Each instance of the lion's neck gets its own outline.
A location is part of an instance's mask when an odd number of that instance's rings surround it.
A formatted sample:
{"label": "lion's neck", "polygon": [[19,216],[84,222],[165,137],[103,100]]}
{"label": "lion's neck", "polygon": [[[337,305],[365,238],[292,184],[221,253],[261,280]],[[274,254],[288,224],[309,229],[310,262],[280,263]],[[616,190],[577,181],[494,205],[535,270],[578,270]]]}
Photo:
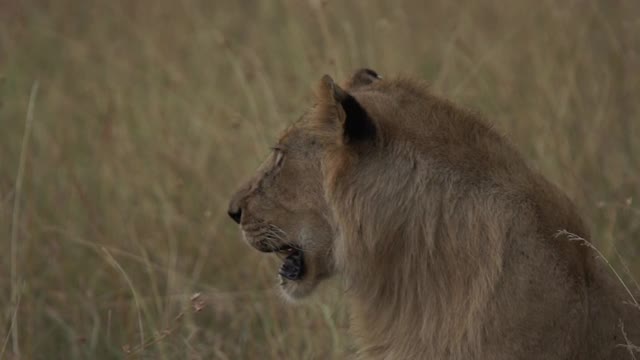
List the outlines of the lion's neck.
{"label": "lion's neck", "polygon": [[[392,276],[377,284],[369,282],[370,288],[351,287],[352,327],[356,337],[360,339],[361,351],[366,359],[439,358],[449,358],[454,359],[471,358],[469,354],[477,354],[481,345],[483,315],[489,295],[485,293],[488,287],[474,286],[474,282],[483,281],[478,277],[474,278],[469,274],[441,273],[431,277],[416,276],[416,281],[408,281],[400,276]],[[418,284],[417,278],[421,278],[422,282]]]}
{"label": "lion's neck", "polygon": [[[337,242],[335,253],[337,264],[345,277],[352,301],[353,329],[361,344],[365,358],[381,359],[410,358],[469,358],[466,354],[478,353],[486,309],[501,275],[504,225],[494,219],[496,213],[475,211],[472,204],[458,202],[458,195],[420,183],[421,188],[408,192],[429,195],[434,201],[418,203],[405,214],[401,208],[369,206],[367,198],[350,197],[356,201],[343,204],[344,208],[339,208],[341,237]],[[401,194],[390,194],[385,204],[402,203]],[[358,206],[365,210],[366,217],[356,217]],[[470,214],[471,218],[456,214]]]}

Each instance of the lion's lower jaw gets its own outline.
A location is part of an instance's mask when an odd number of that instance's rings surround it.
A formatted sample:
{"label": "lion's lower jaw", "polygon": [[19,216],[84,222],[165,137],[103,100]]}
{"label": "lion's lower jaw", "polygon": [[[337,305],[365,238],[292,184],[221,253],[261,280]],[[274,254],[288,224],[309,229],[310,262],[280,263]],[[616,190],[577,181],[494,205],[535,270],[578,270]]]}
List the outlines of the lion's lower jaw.
{"label": "lion's lower jaw", "polygon": [[318,287],[322,284],[326,283],[334,275],[334,270],[326,265],[323,259],[318,259],[311,253],[307,253],[305,264],[304,274],[300,280],[290,280],[280,275],[278,277],[280,292],[287,301],[294,303],[302,301],[312,296],[314,292],[318,291]]}
{"label": "lion's lower jaw", "polygon": [[282,296],[288,301],[294,303],[303,300],[309,296],[313,293],[318,284],[318,281],[310,279],[305,279],[298,281],[294,281],[283,278],[279,276],[280,285],[279,285],[281,292]]}

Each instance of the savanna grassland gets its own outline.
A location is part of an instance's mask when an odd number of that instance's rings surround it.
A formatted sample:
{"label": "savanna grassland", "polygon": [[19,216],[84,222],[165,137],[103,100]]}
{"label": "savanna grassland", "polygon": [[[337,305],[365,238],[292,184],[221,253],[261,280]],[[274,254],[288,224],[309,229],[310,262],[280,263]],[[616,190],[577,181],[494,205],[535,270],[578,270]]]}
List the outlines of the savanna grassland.
{"label": "savanna grassland", "polygon": [[500,1],[393,1],[205,0],[159,1],[1,0],[0,9],[0,358],[5,359],[286,359],[341,359],[352,351],[341,293],[330,286],[318,299],[294,308],[282,300],[274,289],[277,261],[247,248],[225,210],[230,195],[267,154],[278,133],[311,103],[313,88],[324,72],[342,80],[353,70],[367,65],[385,76],[403,74],[427,79],[435,92],[483,113],[499,130],[508,135],[533,165],[576,199],[592,229],[591,239],[631,287],[640,275],[640,17],[638,0]]}

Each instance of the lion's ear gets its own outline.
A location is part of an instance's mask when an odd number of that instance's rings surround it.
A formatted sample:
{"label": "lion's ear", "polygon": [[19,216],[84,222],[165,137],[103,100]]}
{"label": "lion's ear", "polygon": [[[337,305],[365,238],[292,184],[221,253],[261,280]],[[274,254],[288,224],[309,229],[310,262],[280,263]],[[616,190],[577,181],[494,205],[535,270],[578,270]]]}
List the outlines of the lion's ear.
{"label": "lion's ear", "polygon": [[338,86],[329,75],[324,75],[321,82],[320,96],[325,99],[325,103],[333,103],[336,107],[338,111],[337,117],[340,122],[343,133],[342,135],[345,143],[370,139],[374,139],[376,134],[376,128],[374,123],[360,103],[350,94]]}
{"label": "lion's ear", "polygon": [[367,68],[363,68],[356,71],[347,84],[347,88],[353,89],[365,86],[372,84],[381,80],[383,78],[379,74],[372,70]]}

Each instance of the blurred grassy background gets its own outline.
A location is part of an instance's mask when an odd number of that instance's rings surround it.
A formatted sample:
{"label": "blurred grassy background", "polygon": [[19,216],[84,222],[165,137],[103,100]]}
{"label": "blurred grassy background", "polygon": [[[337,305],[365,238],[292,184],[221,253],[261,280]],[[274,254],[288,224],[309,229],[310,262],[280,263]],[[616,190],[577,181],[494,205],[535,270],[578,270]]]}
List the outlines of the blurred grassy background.
{"label": "blurred grassy background", "polygon": [[[319,299],[295,308],[288,305],[274,291],[276,263],[245,246],[225,213],[228,197],[266,155],[278,132],[310,104],[312,88],[324,72],[342,80],[355,68],[369,66],[387,77],[401,73],[427,79],[436,92],[482,112],[510,137],[532,163],[579,202],[592,229],[592,240],[619,266],[618,250],[634,274],[639,274],[640,202],[640,2],[635,0],[501,1],[383,1],[215,0],[149,1],[5,0],[0,3],[0,261],[1,359],[113,359],[125,357],[156,359],[312,359],[344,358],[352,349],[340,293],[330,290]],[[32,107],[32,125],[24,137],[29,103]]]}

